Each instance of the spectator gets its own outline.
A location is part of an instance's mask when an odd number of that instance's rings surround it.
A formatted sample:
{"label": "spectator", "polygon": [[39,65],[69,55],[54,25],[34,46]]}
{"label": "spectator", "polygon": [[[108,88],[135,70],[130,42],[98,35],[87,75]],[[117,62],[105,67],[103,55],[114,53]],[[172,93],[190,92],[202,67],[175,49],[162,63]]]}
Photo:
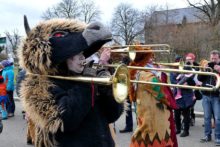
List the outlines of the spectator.
{"label": "spectator", "polygon": [[0,110],[2,118],[3,119],[7,119],[8,115],[6,107],[7,106],[8,98],[6,88],[6,83],[5,85],[4,80],[2,76],[0,76]]}
{"label": "spectator", "polygon": [[[125,133],[134,131],[133,130],[133,125],[132,110],[132,104],[128,96],[127,101],[127,107],[125,111],[126,113],[125,118],[126,116],[125,123],[126,121],[125,128],[122,130],[120,130],[120,133]],[[128,56],[124,56],[126,57],[123,57],[122,62],[123,63],[126,65],[129,65],[130,61],[130,58]]]}
{"label": "spectator", "polygon": [[[193,126],[195,125],[195,118],[194,107],[197,99],[200,100],[202,96],[199,90],[194,90],[194,96],[195,96],[193,100],[194,100],[194,102],[191,108],[190,109],[190,125]],[[193,67],[191,68],[195,71],[199,71],[199,68],[194,66],[199,66],[199,65],[196,61],[196,56],[192,53],[188,53],[185,57],[185,63],[191,66],[191,65],[195,67]],[[195,75],[194,78],[194,80],[197,85],[201,85],[201,83],[199,80],[198,82],[197,75]]]}
{"label": "spectator", "polygon": [[[215,90],[217,91],[202,91],[203,97],[202,103],[204,112],[204,136],[201,140],[201,142],[206,142],[211,141],[212,137],[211,138],[212,130],[211,124],[212,112],[214,115],[216,127],[215,125],[215,142],[216,146],[220,146],[220,107],[219,90]],[[215,73],[220,73],[220,52],[216,50],[214,50],[210,52],[210,62],[208,63],[208,67],[211,67]],[[216,79],[213,77],[206,75],[201,75],[197,77],[202,83],[203,86],[208,87],[212,86],[216,84]]]}
{"label": "spectator", "polygon": [[14,87],[14,68],[13,63],[12,63],[7,60],[3,60],[1,63],[4,68],[2,73],[3,79],[4,77],[4,81],[6,84],[7,94],[9,99],[8,106],[7,104],[8,117],[12,117],[14,116],[15,108],[15,104],[13,95]]}

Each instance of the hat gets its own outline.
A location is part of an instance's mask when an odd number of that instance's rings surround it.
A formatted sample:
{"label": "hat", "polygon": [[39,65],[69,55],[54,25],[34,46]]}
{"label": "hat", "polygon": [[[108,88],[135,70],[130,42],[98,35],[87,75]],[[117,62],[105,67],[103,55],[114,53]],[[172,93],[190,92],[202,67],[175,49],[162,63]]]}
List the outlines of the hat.
{"label": "hat", "polygon": [[185,56],[186,57],[184,58],[191,57],[194,61],[196,57],[195,54],[191,53],[189,53]]}
{"label": "hat", "polygon": [[102,24],[98,22],[94,22],[87,26],[83,31],[84,32],[69,32],[64,30],[60,31],[56,31],[51,34],[49,41],[51,43],[52,51],[51,59],[53,63],[59,63],[64,61],[69,58],[82,52],[86,58],[92,55],[93,54],[102,47],[102,45],[109,41],[111,41],[112,37],[112,35],[109,30],[106,29]]}
{"label": "hat", "polygon": [[177,55],[175,58],[175,62],[179,62],[182,58],[181,56]]}
{"label": "hat", "polygon": [[10,66],[11,64],[11,62],[7,60],[4,60],[0,62],[0,64],[4,67]]}

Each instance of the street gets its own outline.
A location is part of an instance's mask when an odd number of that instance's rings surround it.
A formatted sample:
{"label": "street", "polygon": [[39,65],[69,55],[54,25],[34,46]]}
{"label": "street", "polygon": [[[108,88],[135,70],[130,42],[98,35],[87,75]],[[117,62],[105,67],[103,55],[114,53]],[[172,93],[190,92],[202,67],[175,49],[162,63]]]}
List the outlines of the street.
{"label": "street", "polygon": [[[16,101],[16,111],[15,116],[6,120],[3,120],[4,127],[3,132],[0,136],[0,147],[30,147],[30,145],[26,145],[26,123],[22,116],[22,112],[21,114],[22,108],[21,103],[20,101]],[[200,139],[203,135],[203,128],[202,126],[203,122],[203,118],[196,118],[196,125],[190,128],[190,136],[183,138],[182,138],[178,136],[178,141],[179,147],[211,147],[215,146],[214,141],[207,143],[200,143],[199,141]],[[124,128],[125,122],[125,115],[122,115],[119,120],[115,123],[117,134],[117,147],[129,147],[129,144],[132,133],[125,133],[123,134],[119,133],[119,130]],[[133,115],[133,118],[135,118],[135,115]],[[133,123],[136,124],[136,122]],[[134,128],[136,127],[135,125]]]}

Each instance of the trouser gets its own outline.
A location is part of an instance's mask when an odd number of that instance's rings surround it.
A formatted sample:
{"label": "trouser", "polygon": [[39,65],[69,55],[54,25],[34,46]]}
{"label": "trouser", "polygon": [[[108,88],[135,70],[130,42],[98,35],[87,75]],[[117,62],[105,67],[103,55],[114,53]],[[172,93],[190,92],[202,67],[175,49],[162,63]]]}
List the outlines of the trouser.
{"label": "trouser", "polygon": [[8,96],[9,100],[8,105],[6,105],[8,113],[13,113],[14,115],[15,109],[15,104],[13,95],[13,91],[7,91]]}
{"label": "trouser", "polygon": [[205,130],[204,131],[205,136],[211,136],[212,131],[211,122],[212,115],[214,114],[215,122],[215,138],[220,139],[220,98],[218,97],[213,97],[205,96],[204,94],[202,104],[203,105],[204,113],[204,126]]}
{"label": "trouser", "polygon": [[188,132],[189,131],[190,121],[190,107],[188,107],[184,109],[178,109],[174,111],[175,117],[175,122],[177,130],[181,130],[181,114],[183,115],[183,119],[182,124],[183,122],[183,127],[184,131]]}
{"label": "trouser", "polygon": [[190,108],[190,113],[191,119],[192,119],[196,120],[195,119],[194,107],[196,102],[197,101],[194,101],[194,103]]}
{"label": "trouser", "polygon": [[133,123],[132,112],[132,108],[131,103],[129,99],[130,98],[127,98],[128,108],[128,110],[126,110],[126,128],[129,129],[133,129]]}

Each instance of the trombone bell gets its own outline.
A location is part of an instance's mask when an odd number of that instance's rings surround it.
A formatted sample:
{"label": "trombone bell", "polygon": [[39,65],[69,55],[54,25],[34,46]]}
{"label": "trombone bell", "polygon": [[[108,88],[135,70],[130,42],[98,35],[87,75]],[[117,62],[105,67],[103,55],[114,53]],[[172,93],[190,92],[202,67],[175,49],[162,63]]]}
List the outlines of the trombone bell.
{"label": "trombone bell", "polygon": [[127,97],[128,96],[128,92],[130,84],[130,78],[127,66],[123,65],[120,65],[116,70],[116,71],[113,76],[112,83],[113,94],[115,99],[118,103],[122,103]]}

